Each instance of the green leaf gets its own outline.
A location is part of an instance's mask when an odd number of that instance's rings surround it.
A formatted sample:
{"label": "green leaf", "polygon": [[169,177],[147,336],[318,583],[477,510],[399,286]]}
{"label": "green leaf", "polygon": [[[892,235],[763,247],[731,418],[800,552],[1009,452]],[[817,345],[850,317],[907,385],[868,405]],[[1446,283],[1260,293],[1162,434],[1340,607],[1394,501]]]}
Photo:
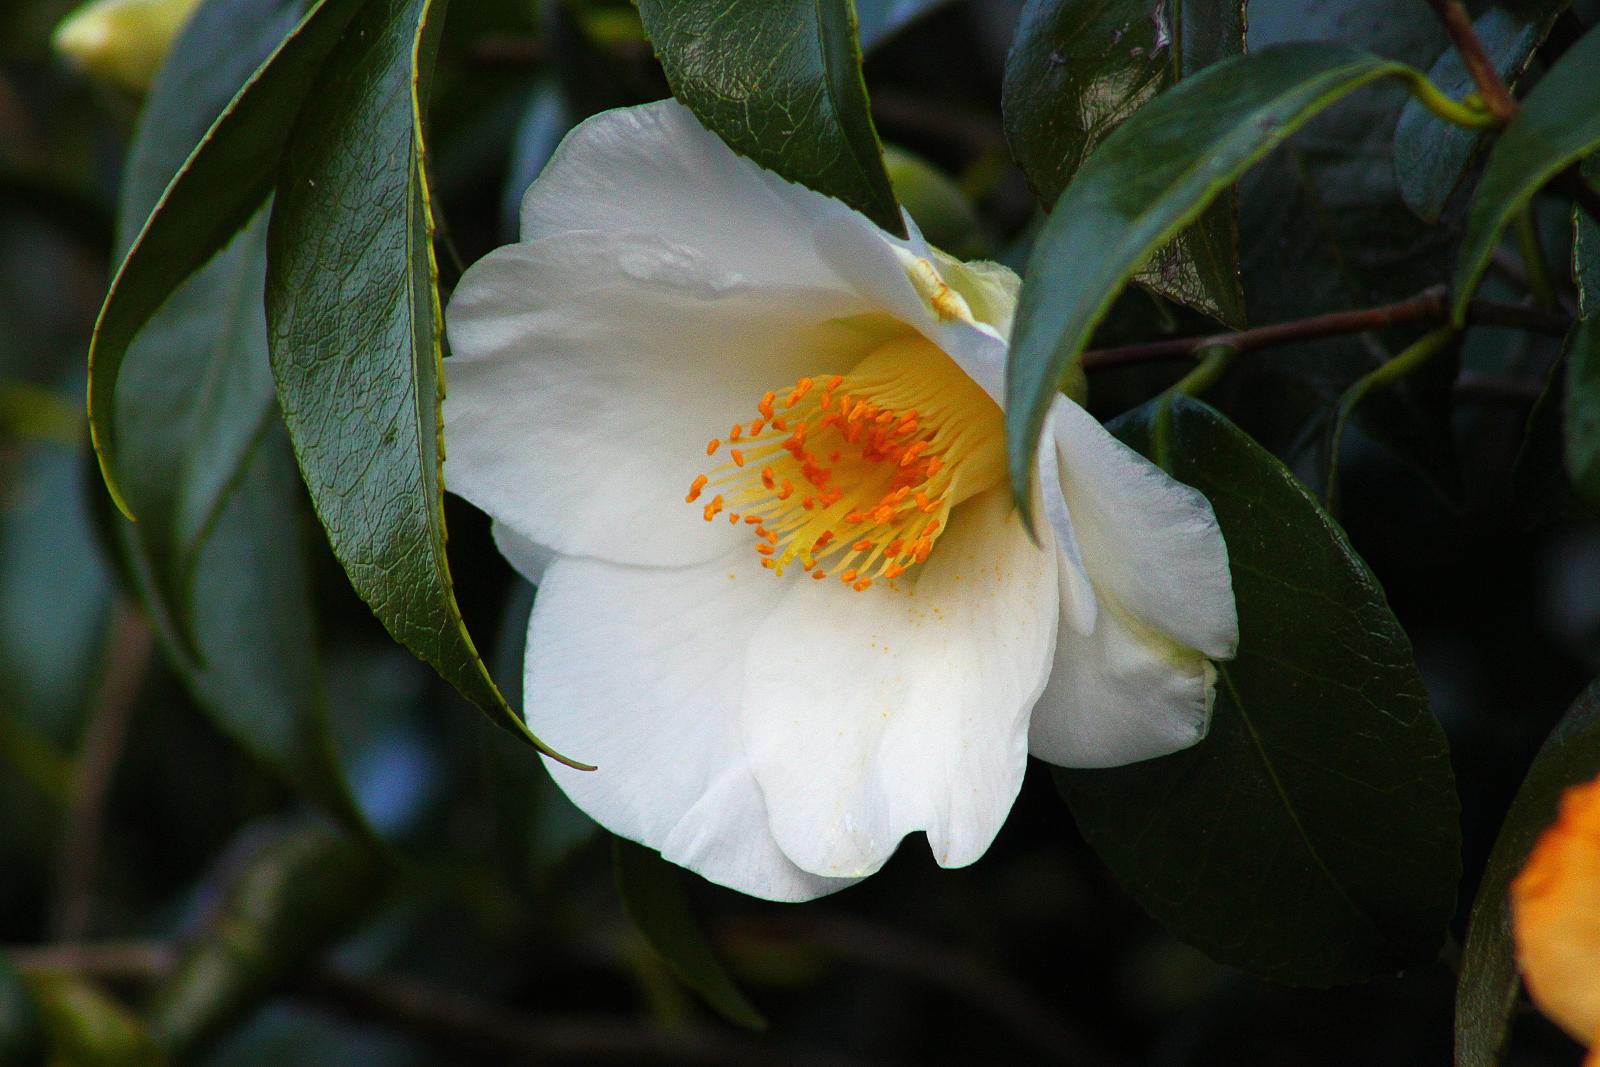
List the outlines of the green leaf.
{"label": "green leaf", "polygon": [[[167,186],[126,253],[97,320],[90,352],[89,408],[90,430],[108,488],[123,513],[132,514],[117,481],[117,438],[112,421],[123,358],[138,332],[185,278],[202,266],[248,222],[268,195],[294,119],[311,88],[315,74],[362,0],[319,0],[228,103]],[[133,175],[140,181],[157,171],[137,165]]]}
{"label": "green leaf", "polygon": [[[1578,292],[1580,311],[1585,318],[1594,318],[1600,310],[1600,220],[1595,219],[1581,208],[1574,208],[1574,230],[1573,275]],[[1600,183],[1600,157],[1593,157],[1586,161],[1581,170],[1582,177],[1591,184]]]}
{"label": "green leaf", "polygon": [[613,838],[613,856],[617,882],[627,912],[641,933],[674,974],[703,997],[707,1004],[734,1024],[753,1029],[766,1029],[766,1020],[743,995],[716,954],[691,908],[680,871],[651,850],[621,838]]}
{"label": "green leaf", "polygon": [[[349,791],[332,738],[317,639],[303,498],[281,430],[274,425],[257,437],[247,460],[197,548],[185,609],[193,614],[196,645],[192,653],[178,634],[170,605],[157,583],[151,554],[142,538],[142,524],[118,524],[118,536],[135,591],[148,610],[171,661],[199,703],[223,731],[312,802],[359,836],[372,834]],[[144,461],[130,468],[127,487],[136,504],[152,497],[148,488],[171,476],[177,456],[164,450],[172,441],[147,425],[170,411],[173,423],[182,425],[183,378],[164,398],[174,406],[141,408],[139,422],[122,418],[130,448],[125,457]]]}
{"label": "green leaf", "polygon": [[1541,747],[1508,811],[1493,848],[1471,912],[1458,983],[1455,1022],[1457,1067],[1496,1067],[1519,988],[1510,927],[1509,886],[1527,858],[1538,835],[1554,820],[1561,792],[1600,773],[1600,684],[1597,680],[1578,697]]}
{"label": "green leaf", "polygon": [[[1144,0],[1032,0],[1023,11],[1006,65],[1002,102],[1007,140],[1042,204],[1049,209],[1098,145],[1118,126],[1168,86],[1216,61],[1244,51],[1244,15],[1241,0],[1180,0],[1154,8]],[[1135,277],[1140,284],[1234,326],[1244,325],[1243,295],[1239,278],[1239,241],[1233,201],[1227,197],[1213,202],[1191,226],[1176,236]]]}
{"label": "green leaf", "polygon": [[[1394,140],[1394,168],[1400,192],[1407,206],[1428,222],[1438,221],[1448,200],[1461,181],[1482,140],[1482,131],[1463,128],[1432,114],[1416,99],[1409,100],[1401,113]],[[1534,55],[1534,51],[1566,3],[1562,0],[1515,7],[1492,7],[1474,21],[1474,28],[1502,79],[1513,83]],[[1449,97],[1460,99],[1476,91],[1476,84],[1457,49],[1447,49],[1428,72],[1429,79]]]}
{"label": "green leaf", "polygon": [[[1410,93],[1398,82],[1372,85],[1334,104],[1242,176],[1238,186],[1245,286],[1254,322],[1280,322],[1405,299],[1447,277],[1457,252],[1458,228],[1423,223],[1400,197],[1393,165],[1393,133]],[[1303,454],[1325,439],[1318,429],[1343,391],[1416,338],[1415,330],[1390,330],[1320,339],[1277,350],[1269,360],[1255,361],[1234,406],[1249,433],[1300,470],[1321,470],[1323,459]],[[1420,67],[1430,66],[1450,45],[1436,17],[1416,18],[1415,0],[1340,0],[1338,4],[1308,5],[1298,0],[1251,0],[1249,43],[1253,52],[1291,41],[1336,39]],[[1448,360],[1438,360],[1419,376],[1369,398],[1354,415],[1358,427],[1450,499],[1462,493],[1451,425],[1453,373]]]}
{"label": "green leaf", "polygon": [[359,918],[374,911],[381,901],[384,873],[371,853],[317,827],[294,827],[281,830],[261,843],[229,879],[218,906],[209,914],[205,928],[189,942],[173,970],[153,992],[149,1014],[151,1033],[174,1055],[190,1059],[334,944]]}
{"label": "green leaf", "polygon": [[162,1067],[168,1062],[140,1019],[128,1009],[83,980],[66,973],[48,972],[28,975],[27,983],[41,1014],[52,1063],[77,1067]]}
{"label": "green leaf", "polygon": [[[127,347],[111,425],[118,435],[117,482],[142,521],[116,528],[135,586],[180,675],[219,727],[312,802],[357,834],[371,834],[349,792],[332,740],[319,656],[302,493],[285,454],[269,364],[262,298],[266,274],[266,217],[261,214],[173,291]],[[183,34],[153,88],[131,152],[132,162],[121,193],[120,229],[130,241],[213,114],[221,112],[280,36],[290,14],[282,0],[228,0],[206,4]]]}
{"label": "green leaf", "polygon": [[467,632],[455,599],[447,561],[440,440],[441,322],[421,131],[441,13],[427,0],[375,0],[364,7],[313,89],[320,106],[308,109],[293,132],[271,221],[267,297],[271,362],[285,421],[317,514],[353,586],[391,633],[502,726],[562,760],[534,737],[498,691]]}
{"label": "green leaf", "polygon": [[1412,81],[1420,76],[1410,67],[1335,44],[1287,44],[1219,62],[1161,94],[1116,129],[1082,167],[1055,206],[1030,255],[1007,367],[1007,445],[1014,495],[1027,510],[1036,441],[1058,387],[1126,281],[1161,246],[1195,218],[1249,166],[1334,101],[1385,75]]}
{"label": "green leaf", "polygon": [[1210,407],[1178,396],[1164,417],[1155,401],[1113,424],[1118,436],[1209,497],[1228,545],[1241,630],[1238,657],[1218,666],[1217,698],[1210,735],[1194,748],[1165,758],[1104,771],[1058,771],[1058,780],[1082,832],[1132,896],[1179,936],[1224,962],[1271,980],[1317,985],[1356,981],[1434,958],[1453,912],[1459,868],[1458,808],[1446,740],[1432,714],[1407,640],[1377,582],[1336,525],[1280,463]]}
{"label": "green leaf", "polygon": [[1537,190],[1563,169],[1600,148],[1600,32],[1591,31],[1578,40],[1551,68],[1528,95],[1492,150],[1469,210],[1466,231],[1453,280],[1453,315],[1458,324],[1465,321],[1467,306],[1506,225],[1530,203]]}
{"label": "green leaf", "polygon": [[723,0],[638,0],[639,13],[674,94],[733,149],[785,178],[842,200],[894,235],[905,236],[903,221],[886,172],[863,81],[855,12],[851,0],[772,0],[757,4],[733,4]]}

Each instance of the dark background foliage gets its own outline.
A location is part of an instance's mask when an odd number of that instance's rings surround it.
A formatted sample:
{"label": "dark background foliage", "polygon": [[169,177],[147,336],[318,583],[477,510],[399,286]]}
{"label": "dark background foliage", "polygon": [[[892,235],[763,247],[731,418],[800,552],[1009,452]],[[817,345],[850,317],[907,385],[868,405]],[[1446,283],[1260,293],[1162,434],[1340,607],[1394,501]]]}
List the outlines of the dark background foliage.
{"label": "dark background foliage", "polygon": [[[1537,750],[1600,666],[1600,526],[1560,469],[1558,340],[1512,329],[1474,329],[1448,358],[1362,407],[1334,457],[1326,426],[1339,393],[1414,336],[1386,333],[1327,339],[1241,357],[1205,398],[1321,494],[1336,463],[1339,518],[1410,638],[1432,710],[1447,735],[1461,806],[1462,873],[1450,938],[1433,960],[1430,941],[1397,972],[1327,990],[1272,984],[1204,955],[1217,939],[1150,919],[1107,845],[1091,851],[1061,793],[1093,837],[1115,821],[1085,801],[1109,779],[1055,779],[1037,763],[998,842],[973,868],[942,872],[915,840],[865,884],[811,906],[763,905],[665,869],[651,854],[613,843],[554,791],[534,757],[384,633],[319,532],[275,418],[264,353],[244,367],[222,426],[266,427],[241,440],[206,424],[247,485],[204,533],[131,527],[113,510],[86,442],[84,352],[113,267],[171,167],[142,192],[128,156],[140,102],[65,69],[47,45],[62,0],[21,0],[0,10],[0,1063],[158,1063],[475,1064],[513,1062],[1061,1062],[1077,1064],[1448,1064],[1452,1055],[1459,944],[1501,822]],[[1018,103],[1006,59],[1019,18],[1048,34],[1054,8],[1149,30],[1147,3],[860,2],[866,82],[898,195],[938,245],[1022,268],[1040,222],[1035,191],[1053,200],[1062,183],[1024,175],[1006,139],[1100,138],[1123,115],[1089,115],[1065,134]],[[1244,177],[1236,195],[1243,310],[1251,326],[1396,300],[1449,277],[1481,153],[1458,186],[1394,141],[1408,95],[1379,84],[1336,104]],[[669,94],[634,7],[609,0],[511,4],[454,0],[443,28],[428,128],[441,286],[514,232],[517,199],[567,128],[588,114]],[[1249,49],[1294,39],[1341,40],[1428,71],[1451,90],[1447,39],[1423,0],[1253,0]],[[462,612],[514,709],[524,623],[534,595],[499,559],[480,515],[447,497],[451,563]],[[1098,327],[1095,346],[1207,333],[1238,317],[1237,294],[1144,274]],[[1507,303],[1572,302],[1570,201],[1541,193],[1528,239],[1497,253],[1483,294]],[[1083,95],[1142,103],[1177,75],[1110,51],[1054,45],[1032,43],[1045,66],[1072,54]],[[1597,20],[1595,9],[1512,4],[1522,91]],[[1092,372],[1092,409],[1108,420],[1150,399],[1186,369],[1169,363]],[[1533,1014],[1517,1017],[1510,1064],[1574,1064],[1575,1047]],[[223,253],[243,273],[263,246],[296,248],[292,204]],[[150,358],[143,400],[176,389],[149,421],[189,411],[183,371]],[[216,616],[197,630],[152,611],[188,580]],[[154,450],[128,460],[130,494],[177,492]],[[1221,898],[1200,921],[1214,932],[1250,931],[1250,909]],[[297,4],[254,4],[264,49],[291,24]],[[1279,489],[1247,482],[1249,454],[1230,444],[1239,475],[1224,491],[1271,503]],[[1200,221],[1208,240],[1233,240],[1226,200]],[[1247,884],[1272,861],[1245,850],[1234,877]],[[282,654],[263,661],[255,627],[281,635]],[[311,147],[294,155],[294,167],[336,167]],[[328,108],[323,124],[361,128]],[[1205,435],[1191,411],[1180,433]],[[1228,51],[1186,57],[1197,69]],[[882,192],[860,179],[864,207]]]}

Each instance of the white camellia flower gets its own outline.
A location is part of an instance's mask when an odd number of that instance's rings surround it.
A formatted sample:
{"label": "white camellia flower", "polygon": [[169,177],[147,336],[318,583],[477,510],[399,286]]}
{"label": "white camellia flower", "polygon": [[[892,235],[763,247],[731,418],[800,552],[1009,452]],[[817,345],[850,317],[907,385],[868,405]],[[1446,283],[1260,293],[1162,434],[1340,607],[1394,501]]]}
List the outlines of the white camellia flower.
{"label": "white camellia flower", "polygon": [[607,828],[723,885],[777,901],[816,898],[876,872],[908,833],[924,832],[940,865],[965,866],[987,850],[1019,792],[1028,753],[1064,767],[1114,766],[1183,749],[1206,734],[1217,660],[1233,655],[1238,631],[1225,546],[1207,501],[1118,442],[1075,403],[1058,398],[1040,450],[1040,501],[1048,524],[1032,540],[1009,499],[1003,450],[1002,379],[1018,278],[999,265],[957,262],[912,235],[898,240],[839,202],[784,180],[735,154],[674,101],[599,114],[568,135],[522,204],[522,241],[495,251],[468,270],[448,307],[447,484],[490,515],[501,551],[539,589],[527,636],[525,695],[531,728],[559,751],[598,765],[592,773],[547,764],[571,800]]}

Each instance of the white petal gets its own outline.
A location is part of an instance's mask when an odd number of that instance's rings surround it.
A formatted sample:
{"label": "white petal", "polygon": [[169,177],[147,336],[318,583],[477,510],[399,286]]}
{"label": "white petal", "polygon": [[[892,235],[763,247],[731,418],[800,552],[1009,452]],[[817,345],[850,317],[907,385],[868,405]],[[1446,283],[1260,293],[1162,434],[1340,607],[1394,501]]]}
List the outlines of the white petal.
{"label": "white petal", "polygon": [[1049,422],[1058,452],[1060,486],[1086,570],[1103,602],[1110,602],[1130,618],[1214,659],[1231,658],[1238,644],[1238,626],[1226,546],[1209,503],[1201,493],[1178,482],[1106,431],[1090,414],[1064,398],[1053,405]]}
{"label": "white petal", "polygon": [[[1031,754],[1056,765],[1084,768],[1117,766],[1170,753],[1190,746],[1204,737],[1209,725],[1215,670],[1202,654],[1184,648],[1133,621],[1102,602],[1091,633],[1084,633],[1064,621],[1058,630],[1054,669],[1049,684],[1034,710],[1029,729],[1029,746]],[[1063,582],[1062,597],[1075,594]]]}
{"label": "white petal", "polygon": [[448,388],[444,412],[447,486],[526,538],[560,552],[646,565],[681,565],[717,558],[740,539],[728,524],[709,524],[684,498],[693,477],[722,461],[705,455],[706,441],[726,434],[733,421],[753,419],[762,393],[792,384],[799,376],[842,372],[901,327],[876,318],[824,321],[863,310],[852,298],[748,284],[704,257],[645,234],[600,234],[570,233],[499,249],[469,269],[450,304],[448,326],[453,355],[445,365]]}
{"label": "white petal", "polygon": [[501,522],[496,521],[491,524],[491,534],[498,549],[515,570],[530,583],[536,586],[541,584],[545,572],[556,557],[555,551],[525,538]]}
{"label": "white petal", "polygon": [[971,863],[987,848],[1015,800],[1025,766],[1027,718],[1049,672],[1057,613],[1054,553],[1030,541],[1002,488],[983,493],[960,506],[913,584],[903,579],[856,594],[835,581],[799,583],[759,627],[749,655],[742,718],[744,739],[779,845],[801,868],[823,875],[860,877],[879,869],[905,834],[924,829],[938,863],[949,867]]}
{"label": "white petal", "polygon": [[647,845],[714,882],[769,900],[805,900],[841,889],[850,881],[821,878],[798,869],[778,848],[769,829],[765,805],[739,744],[737,720],[745,657],[752,630],[782,597],[786,585],[756,565],[756,555],[743,543],[726,561],[679,569],[632,568],[591,560],[559,558],[546,571],[529,625],[525,688],[529,726],[553,747],[598,766],[587,773],[545,761],[557,783],[578,806],[612,832]]}
{"label": "white petal", "polygon": [[642,231],[709,256],[727,269],[782,285],[830,288],[837,281],[811,248],[810,233],[819,220],[838,219],[861,232],[878,233],[874,224],[839,201],[787,181],[734,153],[674,99],[605,112],[582,122],[568,134],[522,202],[522,240],[575,231]]}

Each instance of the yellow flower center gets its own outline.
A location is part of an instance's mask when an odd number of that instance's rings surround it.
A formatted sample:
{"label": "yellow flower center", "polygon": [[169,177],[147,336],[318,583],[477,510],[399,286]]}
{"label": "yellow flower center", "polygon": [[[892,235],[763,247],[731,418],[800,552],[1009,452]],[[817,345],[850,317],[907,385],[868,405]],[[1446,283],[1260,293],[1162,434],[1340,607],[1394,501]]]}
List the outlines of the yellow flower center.
{"label": "yellow flower center", "polygon": [[726,448],[727,462],[694,480],[685,501],[693,504],[710,492],[702,514],[708,523],[725,513],[731,523],[751,526],[763,565],[779,575],[795,562],[816,581],[832,576],[860,592],[879,579],[892,580],[927,559],[954,506],[1001,481],[1005,471],[1001,411],[994,401],[937,346],[918,336],[892,341],[871,352],[851,373],[826,379],[802,378],[786,390],[767,392],[756,405],[758,419],[733,425],[724,439],[714,437],[707,445],[708,457]]}

